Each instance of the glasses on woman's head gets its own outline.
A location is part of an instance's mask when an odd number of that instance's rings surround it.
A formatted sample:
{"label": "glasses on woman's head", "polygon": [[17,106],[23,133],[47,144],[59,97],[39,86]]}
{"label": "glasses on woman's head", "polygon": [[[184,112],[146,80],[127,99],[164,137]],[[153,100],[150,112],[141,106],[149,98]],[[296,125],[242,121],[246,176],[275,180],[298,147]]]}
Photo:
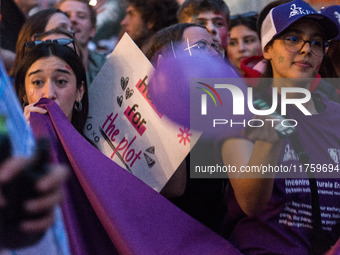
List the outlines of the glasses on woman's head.
{"label": "glasses on woman's head", "polygon": [[42,44],[51,45],[57,45],[69,47],[67,45],[71,44],[72,42],[74,52],[77,54],[77,52],[75,44],[73,39],[61,38],[59,39],[52,40],[38,41],[31,41],[24,44],[23,55],[24,57],[25,53],[25,48],[30,49],[31,49],[37,46],[38,45]]}
{"label": "glasses on woman's head", "polygon": [[230,20],[232,21],[233,20],[240,19],[253,18],[257,18],[258,14],[257,12],[253,11],[252,12],[248,12],[243,14],[239,14],[230,16]]}
{"label": "glasses on woman's head", "polygon": [[202,39],[192,45],[187,44],[189,45],[184,50],[189,52],[190,56],[192,50],[196,50],[204,52],[209,51],[213,51],[217,52],[223,59],[225,56],[225,52],[222,46],[218,43],[210,43],[207,41],[203,39]]}
{"label": "glasses on woman's head", "polygon": [[284,42],[285,47],[288,51],[292,53],[296,53],[302,50],[306,43],[309,43],[311,50],[312,53],[317,56],[324,56],[324,55],[327,51],[329,43],[320,38],[321,39],[305,40],[301,38],[303,37],[297,36],[291,36],[287,35],[280,38],[278,39],[282,39]]}

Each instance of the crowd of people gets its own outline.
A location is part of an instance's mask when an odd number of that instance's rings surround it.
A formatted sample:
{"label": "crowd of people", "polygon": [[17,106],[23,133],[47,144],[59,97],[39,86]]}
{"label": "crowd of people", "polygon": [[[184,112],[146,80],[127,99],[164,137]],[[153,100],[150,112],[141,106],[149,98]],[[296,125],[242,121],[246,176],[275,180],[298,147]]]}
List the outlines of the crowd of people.
{"label": "crowd of people", "polygon": [[[337,128],[340,123],[340,86],[335,79],[329,81],[324,78],[339,78],[338,50],[340,39],[340,5],[332,5],[318,11],[303,0],[274,0],[259,11],[231,15],[225,0],[187,0],[180,2],[173,0],[125,0],[126,15],[121,22],[121,36],[126,32],[155,67],[169,54],[176,56],[194,53],[220,59],[241,78],[263,78],[269,82],[248,84],[255,89],[257,97],[263,97],[269,105],[274,101],[274,90],[280,94],[288,90],[293,92],[284,95],[286,100],[301,100],[300,89],[310,90],[312,96],[298,107],[287,105],[287,117],[298,120],[293,136],[284,136],[268,119],[276,119],[270,115],[253,117],[265,125],[246,128],[239,137],[229,137],[209,142],[199,140],[174,173],[156,199],[166,199],[171,212],[178,208],[212,231],[218,237],[206,241],[217,247],[226,240],[229,246],[221,254],[339,254],[340,216],[339,178],[317,178],[306,173],[309,166],[323,165],[330,171],[339,168],[340,140]],[[88,45],[96,33],[96,11],[87,0],[58,0],[53,8],[43,9],[30,16],[28,11],[37,6],[37,1],[1,0],[1,43],[0,56],[12,81],[19,101],[23,107],[23,115],[37,137],[41,136],[39,127],[43,126],[57,138],[51,142],[51,157],[46,174],[34,182],[35,196],[28,196],[21,203],[19,221],[8,222],[8,207],[12,204],[4,188],[16,183],[19,176],[30,167],[35,167],[35,158],[17,158],[10,155],[0,162],[0,254],[85,254],[100,254],[104,251],[113,254],[134,254],[121,246],[122,240],[129,240],[129,236],[122,238],[107,223],[94,207],[92,195],[88,193],[89,188],[74,167],[78,162],[64,160],[62,156],[70,153],[60,133],[58,119],[68,122],[84,140],[84,128],[89,112],[89,87],[108,57],[88,49]],[[221,162],[239,169],[243,166],[294,166],[306,172],[304,176],[280,178],[273,172],[265,176],[261,173],[231,172],[223,179],[190,179],[190,155],[203,148],[206,154],[202,164],[213,165]],[[98,244],[81,231],[108,233]],[[55,118],[50,111],[54,101],[66,118]],[[70,207],[69,195],[83,197],[78,201],[91,201]],[[139,254],[172,254],[172,250],[142,251]],[[93,221],[89,223],[82,219],[82,213],[92,212]],[[187,255],[186,244],[178,240],[178,248]],[[148,230],[137,229],[135,236],[148,235]],[[176,233],[176,226],[176,222],[168,228],[171,234]],[[194,254],[213,254],[208,250],[199,250]],[[89,142],[79,153],[94,146]],[[50,124],[40,123],[42,114]],[[149,217],[150,227],[158,224]],[[127,203],[124,210],[131,210],[132,206]],[[301,108],[310,114],[302,115]]]}

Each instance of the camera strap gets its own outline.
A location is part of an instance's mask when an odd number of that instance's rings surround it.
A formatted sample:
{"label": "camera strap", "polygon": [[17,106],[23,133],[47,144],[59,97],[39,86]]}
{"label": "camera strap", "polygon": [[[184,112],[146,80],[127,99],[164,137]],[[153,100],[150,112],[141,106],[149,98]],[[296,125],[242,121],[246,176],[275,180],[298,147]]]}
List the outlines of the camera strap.
{"label": "camera strap", "polygon": [[[311,251],[312,254],[322,254],[332,247],[331,246],[334,242],[326,237],[322,228],[322,224],[320,206],[319,195],[318,193],[317,182],[314,175],[311,171],[306,171],[309,180],[309,184],[311,192],[312,219],[313,232],[311,244],[312,244]],[[308,153],[304,149],[302,145],[296,132],[289,137],[289,138],[294,150],[298,156],[299,160],[302,165],[303,169],[310,163]]]}

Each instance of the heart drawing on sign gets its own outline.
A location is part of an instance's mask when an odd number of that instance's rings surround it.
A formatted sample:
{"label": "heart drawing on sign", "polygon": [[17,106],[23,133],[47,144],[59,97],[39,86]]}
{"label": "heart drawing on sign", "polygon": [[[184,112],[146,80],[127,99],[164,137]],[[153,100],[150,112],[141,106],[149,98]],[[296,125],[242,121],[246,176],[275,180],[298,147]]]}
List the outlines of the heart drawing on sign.
{"label": "heart drawing on sign", "polygon": [[133,89],[127,88],[125,98],[127,99],[131,97],[133,95],[134,91]]}
{"label": "heart drawing on sign", "polygon": [[123,96],[118,96],[117,98],[117,102],[120,107],[121,107],[123,100]]}
{"label": "heart drawing on sign", "polygon": [[127,86],[129,81],[129,77],[126,77],[124,80],[124,77],[121,77],[121,87],[124,92]]}

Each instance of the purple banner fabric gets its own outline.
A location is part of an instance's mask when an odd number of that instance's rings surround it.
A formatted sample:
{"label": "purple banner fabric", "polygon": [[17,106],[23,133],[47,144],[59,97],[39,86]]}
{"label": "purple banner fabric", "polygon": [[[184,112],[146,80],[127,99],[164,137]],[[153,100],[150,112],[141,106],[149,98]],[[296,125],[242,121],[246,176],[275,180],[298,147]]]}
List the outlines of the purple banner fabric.
{"label": "purple banner fabric", "polygon": [[60,162],[70,161],[74,174],[66,185],[66,197],[63,203],[63,212],[73,254],[135,254],[242,254],[227,241],[204,226],[183,212],[137,178],[106,157],[77,132],[56,103],[48,99],[41,99],[37,105],[48,110],[48,115],[32,113],[30,122],[36,136],[48,135],[51,139],[54,151],[54,156]]}

